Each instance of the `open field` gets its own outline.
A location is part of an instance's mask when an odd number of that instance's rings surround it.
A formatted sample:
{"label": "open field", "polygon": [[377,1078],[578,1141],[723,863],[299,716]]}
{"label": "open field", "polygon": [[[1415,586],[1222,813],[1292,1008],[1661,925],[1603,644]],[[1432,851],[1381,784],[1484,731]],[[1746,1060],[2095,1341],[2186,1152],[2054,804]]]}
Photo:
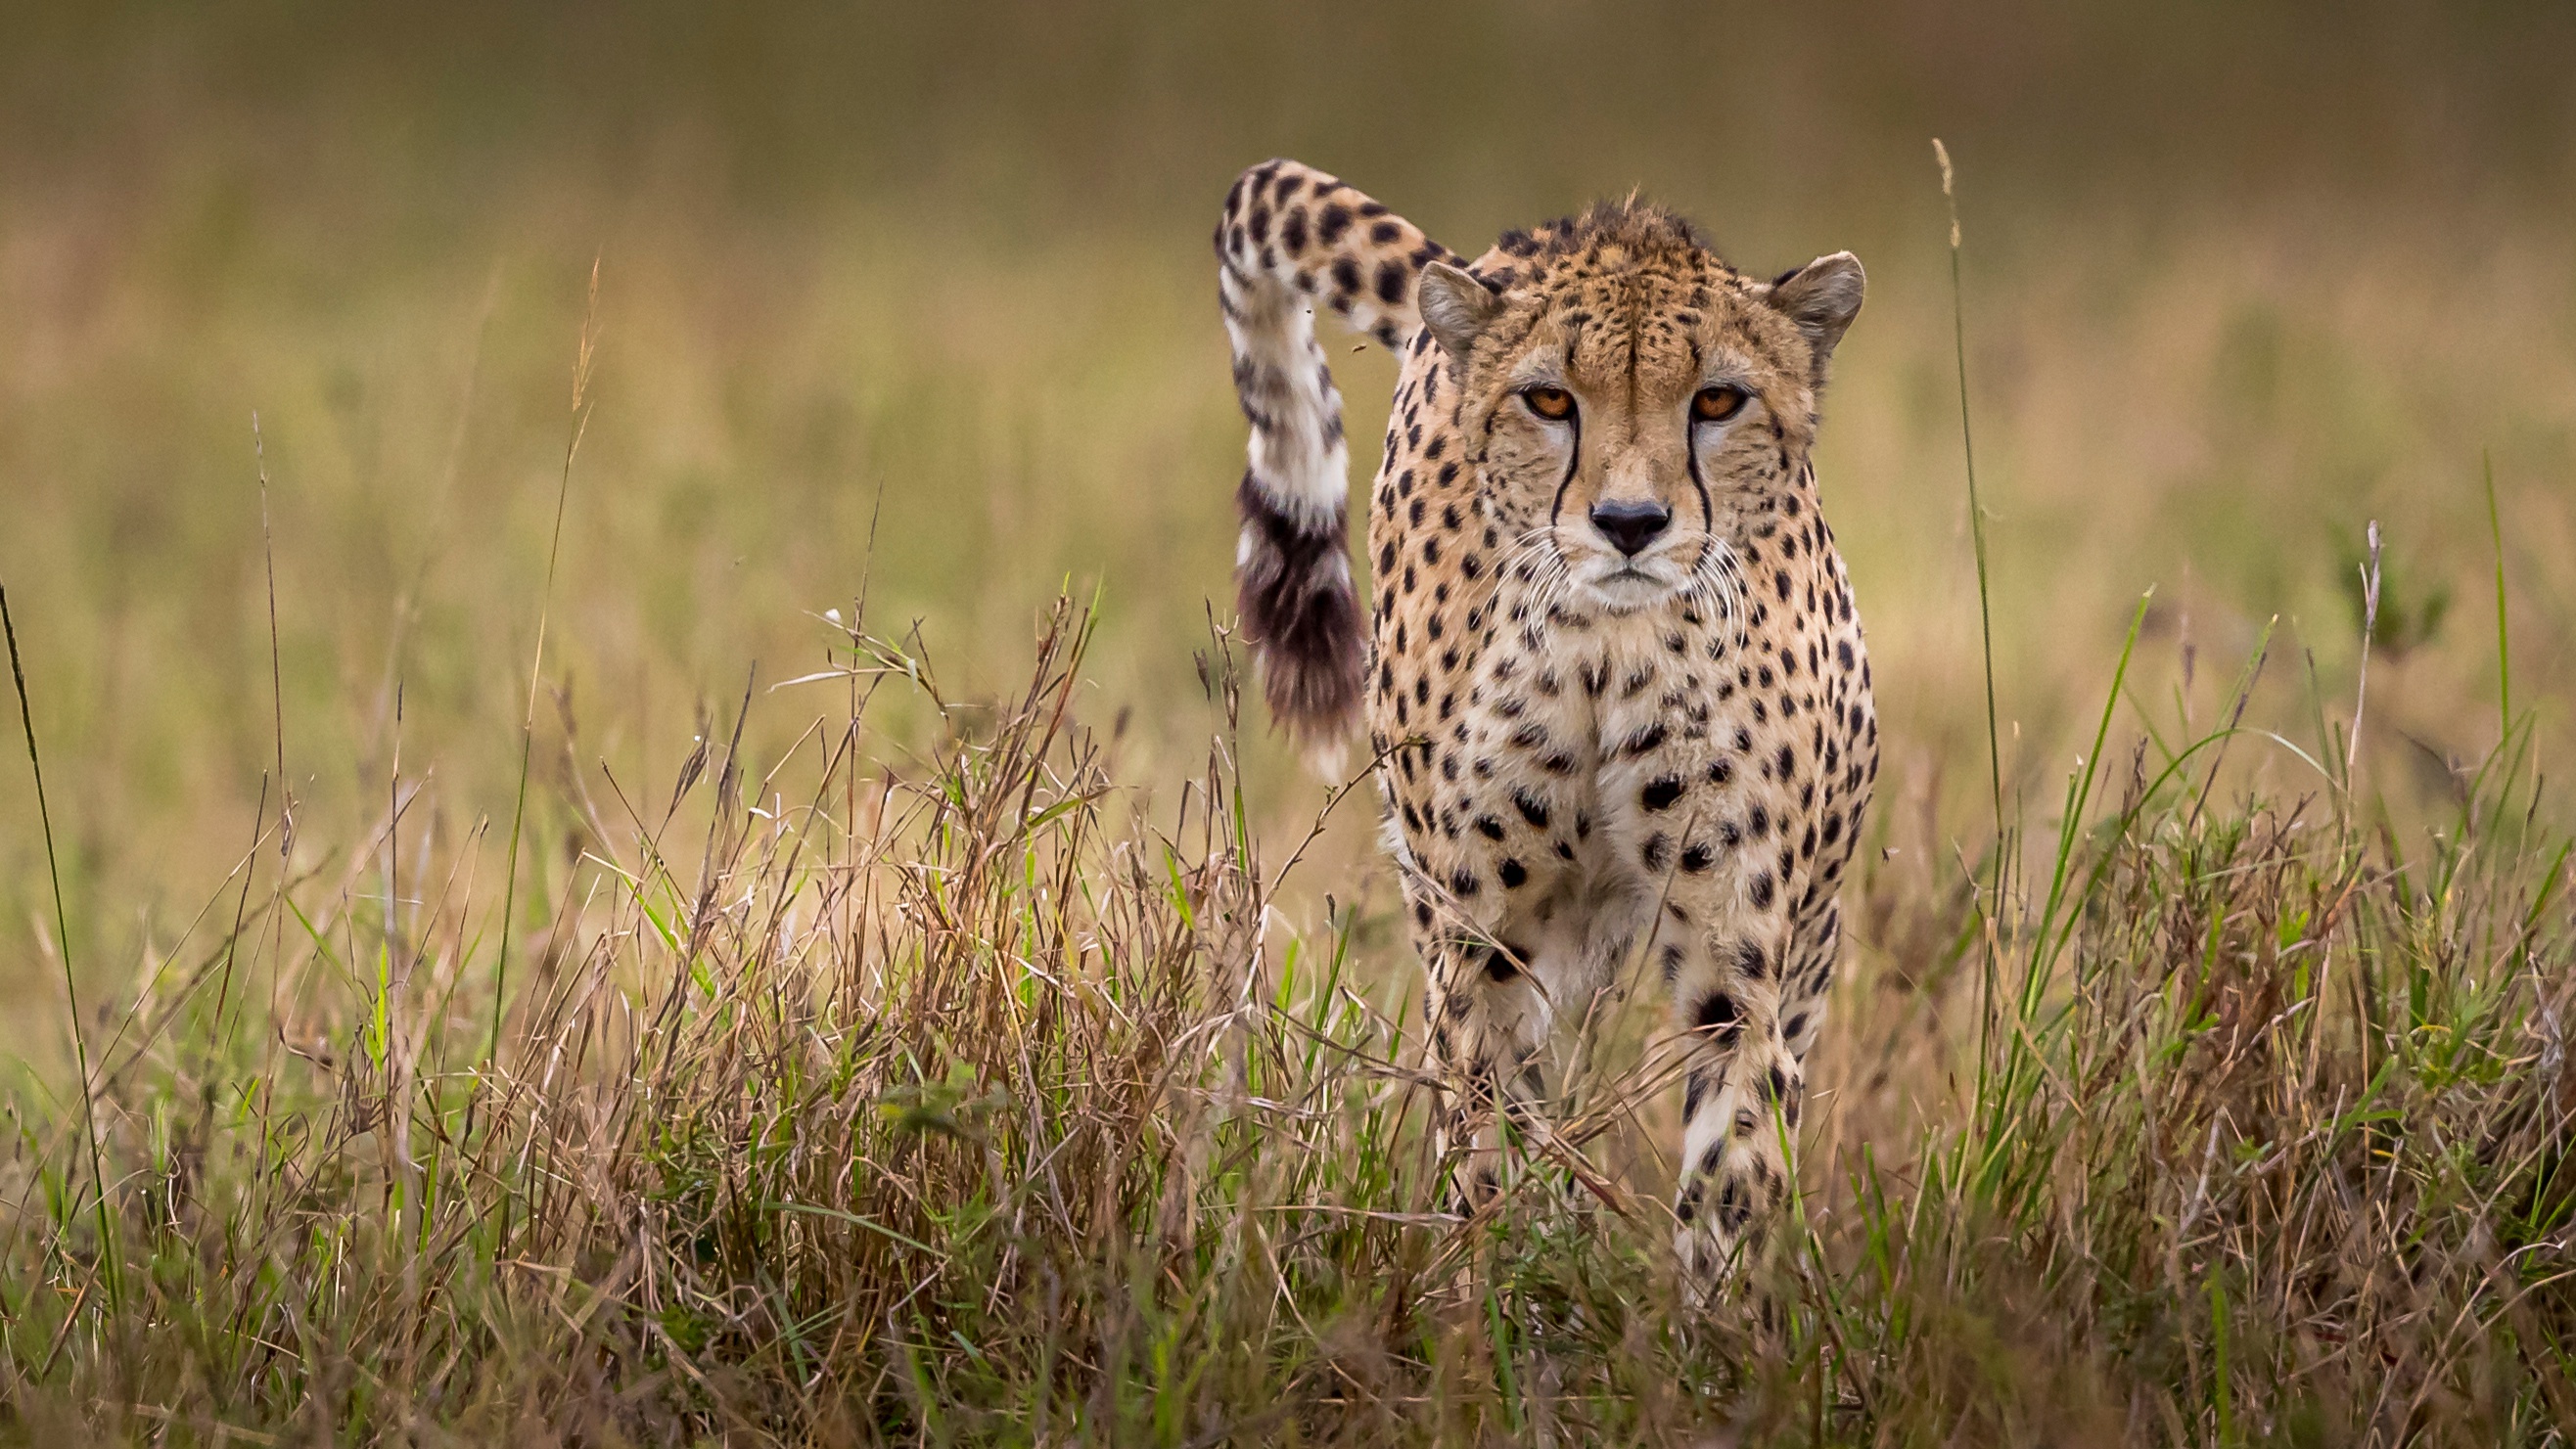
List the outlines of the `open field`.
{"label": "open field", "polygon": [[[2576,986],[2569,810],[2550,773],[2576,708],[2576,27],[2552,11],[1943,15],[1928,5],[1714,18],[1697,10],[1235,13],[1003,6],[972,34],[931,9],[357,18],[288,3],[213,17],[121,6],[32,15],[0,71],[0,564],[46,784],[52,851],[13,726],[0,783],[0,1042],[13,1139],[0,1164],[0,1436],[186,1442],[2565,1443],[2576,1430],[2566,1018]],[[1839,356],[1818,465],[1869,626],[1888,743],[1849,955],[1802,1142],[1803,1214],[1722,1315],[1686,1312],[1669,1283],[1670,1084],[1650,992],[1617,1001],[1507,1213],[1452,1222],[1422,1144],[1411,964],[1363,795],[1336,803],[1235,698],[1224,613],[1241,442],[1204,238],[1234,170],[1281,152],[1341,171],[1455,246],[1641,183],[1759,270],[1849,246],[1870,266],[1870,302]],[[1997,715],[1989,721],[1937,133],[1961,164],[1966,385],[1987,534]],[[1357,436],[1378,431],[1391,365],[1335,353]],[[2364,676],[2370,523],[2385,542]]]}

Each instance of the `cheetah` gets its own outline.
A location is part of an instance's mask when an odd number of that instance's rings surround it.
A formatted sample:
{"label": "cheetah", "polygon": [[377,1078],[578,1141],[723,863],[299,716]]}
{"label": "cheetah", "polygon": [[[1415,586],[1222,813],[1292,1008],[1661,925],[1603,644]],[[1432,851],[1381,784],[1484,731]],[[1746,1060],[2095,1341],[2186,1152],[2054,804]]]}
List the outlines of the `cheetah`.
{"label": "cheetah", "polygon": [[[1538,1053],[1640,947],[1669,990],[1687,1058],[1675,1238],[1684,1270],[1707,1282],[1739,1260],[1789,1194],[1806,1056],[1822,1029],[1842,931],[1838,895],[1877,773],[1877,729],[1862,631],[1810,462],[1828,359],[1863,303],[1863,267],[1841,251],[1764,281],[1732,270],[1682,217],[1633,198],[1501,238],[1471,263],[1332,175],[1281,159],[1245,171],[1227,196],[1215,240],[1234,379],[1251,432],[1239,493],[1238,610],[1275,722],[1309,750],[1329,751],[1365,724],[1413,942],[1425,965],[1432,1054],[1449,1088],[1440,1124],[1477,1196],[1490,1195],[1506,1132],[1543,1098]],[[1401,370],[1369,512],[1370,607],[1365,631],[1346,543],[1347,460],[1339,397],[1312,324],[1327,309],[1398,355]]]}

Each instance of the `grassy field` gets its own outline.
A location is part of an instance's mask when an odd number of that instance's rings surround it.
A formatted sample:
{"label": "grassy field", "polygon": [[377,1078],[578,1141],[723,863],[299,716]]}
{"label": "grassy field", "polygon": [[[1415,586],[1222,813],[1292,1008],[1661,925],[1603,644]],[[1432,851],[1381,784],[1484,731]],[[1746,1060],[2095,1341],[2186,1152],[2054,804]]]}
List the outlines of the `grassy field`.
{"label": "grassy field", "polygon": [[[2549,769],[2576,719],[2576,27],[2554,11],[1998,10],[1969,25],[1928,4],[1719,16],[1697,7],[1227,10],[999,6],[971,26],[934,8],[358,15],[284,1],[212,13],[135,5],[35,10],[0,66],[0,562],[46,806],[10,728],[0,782],[0,1436],[32,1442],[2564,1444],[2576,1433],[2570,814]],[[1424,1143],[1415,982],[1366,799],[1306,779],[1247,703],[1224,614],[1240,441],[1204,236],[1235,169],[1282,152],[1343,172],[1457,247],[1636,184],[1698,216],[1748,270],[1851,247],[1871,269],[1870,304],[1839,356],[1819,466],[1870,629],[1889,752],[1801,1154],[1800,1211],[1718,1314],[1680,1303],[1669,1268],[1672,1082],[1652,991],[1621,992],[1503,1208],[1455,1221]],[[1391,366],[1335,354],[1361,436],[1379,427]],[[1934,134],[1961,166],[1961,348]],[[1989,568],[1978,570],[1962,441],[1962,364]]]}

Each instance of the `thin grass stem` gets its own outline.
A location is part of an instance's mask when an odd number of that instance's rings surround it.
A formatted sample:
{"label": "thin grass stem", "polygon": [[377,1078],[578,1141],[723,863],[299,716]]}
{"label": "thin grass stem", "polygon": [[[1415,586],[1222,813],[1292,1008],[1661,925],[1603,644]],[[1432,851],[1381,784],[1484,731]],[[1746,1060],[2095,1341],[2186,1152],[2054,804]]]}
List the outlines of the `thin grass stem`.
{"label": "thin grass stem", "polygon": [[110,1216],[96,1116],[96,1107],[74,973],[72,942],[30,700],[13,614],[9,610],[5,583],[0,583],[0,632],[5,634],[35,791],[56,921],[57,945],[75,1053],[85,1146],[91,1175],[109,1311],[116,1312],[123,1302],[120,1244]]}

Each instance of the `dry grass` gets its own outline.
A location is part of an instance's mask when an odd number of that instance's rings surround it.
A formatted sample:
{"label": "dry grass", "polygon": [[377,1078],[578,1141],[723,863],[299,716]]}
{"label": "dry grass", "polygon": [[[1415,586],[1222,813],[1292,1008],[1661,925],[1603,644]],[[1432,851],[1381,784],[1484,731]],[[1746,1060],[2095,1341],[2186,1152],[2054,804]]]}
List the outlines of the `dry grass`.
{"label": "dry grass", "polygon": [[[2575,939],[2564,840],[2533,824],[2523,756],[2499,754],[2449,828],[2410,843],[2351,808],[2339,778],[2299,805],[2204,795],[2226,735],[2088,766],[2069,787],[2063,834],[1992,896],[1951,869],[1882,865],[1857,887],[1886,963],[1852,983],[1804,1153],[1805,1201],[1727,1311],[1700,1316],[1676,1301],[1652,1164],[1622,1159],[1611,1111],[1535,1147],[1507,1211],[1464,1222],[1441,1213],[1402,978],[1353,970],[1354,910],[1297,930],[1246,820],[1228,732],[1201,777],[1156,800],[1116,780],[1078,700],[1088,618],[1063,602],[1046,619],[1026,689],[981,707],[947,698],[917,653],[852,631],[832,651],[844,705],[758,778],[718,730],[665,793],[608,776],[522,925],[536,946],[488,1056],[493,946],[474,840],[429,840],[420,781],[402,777],[375,837],[324,865],[262,837],[191,938],[99,1040],[96,1101],[110,1210],[97,1216],[76,1116],[22,1101],[7,1171],[0,1380],[17,1431],[175,1442],[1553,1442],[2554,1443],[2569,1421],[2570,1086],[2562,1041]],[[931,722],[910,750],[867,723],[901,695]],[[1231,721],[1237,684],[1221,637],[1201,662],[1218,718]],[[1628,1049],[1616,1100],[1655,1057]]]}

